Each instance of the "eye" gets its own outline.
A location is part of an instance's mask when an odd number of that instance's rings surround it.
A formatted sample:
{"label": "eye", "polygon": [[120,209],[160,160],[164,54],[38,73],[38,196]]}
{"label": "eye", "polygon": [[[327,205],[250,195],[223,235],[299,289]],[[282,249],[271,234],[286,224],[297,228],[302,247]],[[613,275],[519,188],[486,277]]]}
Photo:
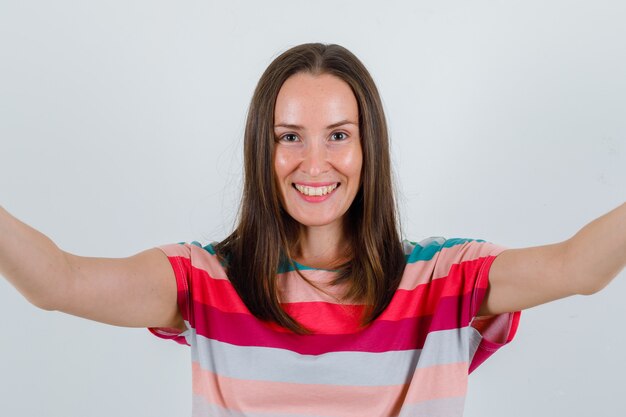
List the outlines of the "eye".
{"label": "eye", "polygon": [[334,141],[341,141],[347,139],[348,135],[346,133],[342,132],[336,132],[331,135],[331,139]]}
{"label": "eye", "polygon": [[297,135],[293,134],[286,134],[282,136],[281,135],[280,140],[287,142],[295,142],[299,139]]}

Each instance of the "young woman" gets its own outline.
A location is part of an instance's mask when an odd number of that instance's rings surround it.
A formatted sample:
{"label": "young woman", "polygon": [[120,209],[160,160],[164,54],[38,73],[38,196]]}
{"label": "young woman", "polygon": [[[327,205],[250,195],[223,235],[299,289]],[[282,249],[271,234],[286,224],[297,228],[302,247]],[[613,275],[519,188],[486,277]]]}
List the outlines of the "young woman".
{"label": "young woman", "polygon": [[544,246],[510,250],[481,240],[430,238],[418,243],[400,240],[392,186],[386,122],[378,92],[367,70],[353,54],[338,45],[306,44],[288,50],[273,61],[259,81],[250,106],[245,135],[245,179],[239,225],[224,241],[202,247],[198,243],[165,245],[124,259],[85,258],[61,251],[52,241],[0,209],[0,271],[32,304],[110,324],[133,327],[148,327],[155,335],[192,346],[194,416],[320,415],[345,416],[462,416],[468,374],[515,335],[521,310],[574,294],[591,294],[603,288],[626,264],[626,203],[590,223],[568,240]]}

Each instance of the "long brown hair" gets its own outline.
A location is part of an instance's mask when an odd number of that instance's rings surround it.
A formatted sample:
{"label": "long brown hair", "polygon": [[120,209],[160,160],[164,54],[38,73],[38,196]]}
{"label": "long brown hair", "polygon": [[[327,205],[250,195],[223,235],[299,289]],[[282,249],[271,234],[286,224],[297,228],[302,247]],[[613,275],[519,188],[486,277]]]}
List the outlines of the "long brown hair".
{"label": "long brown hair", "polygon": [[387,126],[379,93],[370,74],[360,60],[344,47],[332,44],[309,43],[297,46],[285,51],[270,64],[259,80],[249,107],[244,138],[244,155],[245,177],[238,225],[234,232],[214,248],[226,264],[229,280],[252,314],[262,320],[270,320],[299,334],[306,334],[311,332],[281,309],[276,276],[280,264],[290,260],[298,244],[301,225],[287,214],[281,205],[273,167],[275,137],[273,124],[276,99],[283,83],[295,73],[330,74],[338,77],[350,86],[357,100],[363,161],[360,188],[346,216],[346,229],[351,245],[351,259],[338,267],[337,277],[330,284],[347,283],[343,300],[359,300],[366,306],[360,325],[366,326],[382,313],[391,300],[399,284],[405,263],[400,236],[392,183]]}

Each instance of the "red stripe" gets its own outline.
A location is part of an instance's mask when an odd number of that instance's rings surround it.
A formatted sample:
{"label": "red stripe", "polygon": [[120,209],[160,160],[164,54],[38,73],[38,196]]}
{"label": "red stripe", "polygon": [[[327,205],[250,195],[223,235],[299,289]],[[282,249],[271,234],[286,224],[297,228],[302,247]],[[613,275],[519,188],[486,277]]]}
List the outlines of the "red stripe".
{"label": "red stripe", "polygon": [[434,279],[427,283],[419,285],[414,289],[409,291],[405,290],[398,290],[394,296],[392,302],[382,314],[381,318],[387,320],[396,320],[403,318],[430,315],[434,314],[440,299],[448,297],[469,296],[475,289],[486,290],[486,284],[477,286],[473,279],[477,274],[477,269],[481,267],[485,258],[480,258],[452,265],[447,276]]}
{"label": "red stripe", "polygon": [[[168,257],[171,265],[174,271],[177,287],[177,301],[179,309],[184,320],[190,321],[190,296],[188,288],[189,284],[186,277],[194,277],[192,275],[195,269],[191,265],[190,259],[183,257]],[[192,279],[191,278],[193,287],[193,278]]]}
{"label": "red stripe", "polygon": [[[484,263],[485,257],[452,265],[448,276],[435,279],[412,290],[398,290],[391,303],[379,318],[385,320],[398,320],[418,316],[432,315],[440,298],[462,294],[470,294],[475,284],[472,278],[478,274],[477,270]],[[205,270],[196,268],[191,265],[188,258],[176,257],[170,261],[177,271],[177,280],[179,292],[179,304],[184,317],[188,320],[186,293],[187,281],[181,277],[192,275],[191,291],[194,303],[198,303],[214,307],[225,312],[249,314],[248,309],[238,295],[230,281],[221,279],[213,279]],[[363,309],[362,305],[345,305],[322,302],[283,303],[286,311],[305,320],[309,317],[313,319],[311,323],[318,323],[320,315],[320,308],[323,308],[329,317],[340,317],[343,321],[346,315],[359,317]],[[332,333],[336,330],[345,328],[345,322],[325,322],[327,332]],[[486,283],[479,287],[486,288]]]}

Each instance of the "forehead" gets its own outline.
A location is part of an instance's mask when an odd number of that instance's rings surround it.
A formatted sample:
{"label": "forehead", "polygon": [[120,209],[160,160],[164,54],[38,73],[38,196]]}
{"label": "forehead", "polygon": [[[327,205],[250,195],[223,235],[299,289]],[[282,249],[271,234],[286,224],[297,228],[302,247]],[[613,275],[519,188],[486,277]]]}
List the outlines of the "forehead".
{"label": "forehead", "polygon": [[275,123],[283,123],[315,126],[316,124],[327,125],[340,120],[358,120],[358,104],[350,86],[344,81],[336,76],[329,74],[314,75],[309,73],[298,73],[287,79],[282,86],[277,97],[275,109]]}

